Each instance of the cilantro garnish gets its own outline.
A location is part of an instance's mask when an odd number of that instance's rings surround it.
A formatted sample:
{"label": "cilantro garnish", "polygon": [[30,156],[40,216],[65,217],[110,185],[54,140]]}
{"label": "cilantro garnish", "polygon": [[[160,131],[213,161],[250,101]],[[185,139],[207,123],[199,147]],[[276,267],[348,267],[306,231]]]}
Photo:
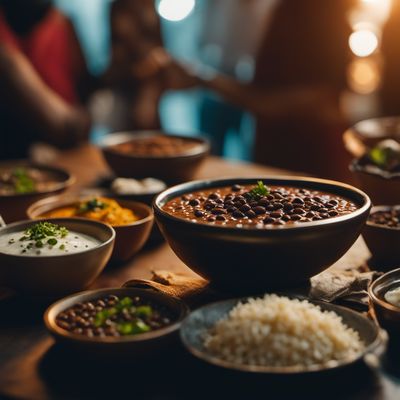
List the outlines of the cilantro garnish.
{"label": "cilantro garnish", "polygon": [[269,195],[269,188],[261,181],[257,181],[257,184],[249,193],[251,197],[256,199]]}

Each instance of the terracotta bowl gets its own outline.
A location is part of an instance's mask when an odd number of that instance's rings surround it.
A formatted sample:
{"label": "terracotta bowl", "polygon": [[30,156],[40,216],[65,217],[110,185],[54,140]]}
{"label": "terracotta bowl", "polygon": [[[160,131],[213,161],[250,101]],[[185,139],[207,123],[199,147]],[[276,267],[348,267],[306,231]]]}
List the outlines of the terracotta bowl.
{"label": "terracotta bowl", "polygon": [[153,177],[170,184],[181,183],[192,179],[207,156],[210,148],[209,143],[204,139],[196,137],[192,137],[173,135],[167,135],[172,137],[176,137],[183,140],[195,141],[198,145],[186,153],[174,156],[143,156],[124,154],[113,149],[113,146],[126,142],[134,141],[136,139],[158,135],[163,132],[152,131],[144,132],[124,132],[111,134],[104,139],[101,145],[104,158],[117,176],[141,179],[149,177]]}
{"label": "terracotta bowl", "polygon": [[[191,269],[208,280],[214,285],[230,291],[260,292],[270,288],[285,288],[303,284],[311,277],[326,269],[340,258],[348,250],[358,237],[367,218],[371,204],[367,195],[354,187],[342,183],[319,179],[292,177],[256,177],[244,179],[237,178],[191,182],[173,187],[160,194],[154,202],[155,217],[162,233],[177,256]],[[171,215],[162,209],[163,205],[173,198],[199,190],[227,186],[252,184],[260,179],[267,185],[290,186],[324,191],[348,198],[358,205],[359,209],[348,215],[324,220],[288,226],[276,229],[242,229],[217,225],[197,224]]]}
{"label": "terracotta bowl", "polygon": [[[117,199],[118,203],[125,208],[131,209],[140,219],[130,224],[117,226],[113,227],[116,233],[114,249],[111,258],[112,260],[118,262],[126,261],[142,249],[148,239],[151,232],[154,221],[153,213],[150,207],[145,204],[128,200],[123,200]],[[42,218],[42,215],[55,209],[61,207],[76,204],[82,197],[72,196],[55,196],[41,200],[31,205],[27,210],[27,216],[32,219]],[[88,198],[87,196],[82,198]]]}
{"label": "terracotta bowl", "polygon": [[75,177],[61,169],[29,163],[18,163],[14,164],[8,163],[1,163],[0,171],[2,167],[8,168],[23,167],[33,168],[51,173],[55,177],[56,181],[54,185],[47,190],[33,193],[6,195],[0,195],[0,213],[8,224],[26,218],[26,210],[29,205],[41,199],[63,192],[75,182]]}
{"label": "terracotta bowl", "polygon": [[[68,345],[78,351],[102,357],[131,357],[144,356],[149,357],[167,348],[177,340],[177,335],[181,322],[188,313],[188,308],[182,300],[156,291],[146,289],[124,288],[110,288],[83,292],[62,299],[50,306],[45,313],[44,320],[46,326],[50,333],[61,343]],[[58,314],[77,303],[94,300],[108,295],[129,296],[139,296],[144,299],[148,299],[167,308],[175,315],[175,319],[172,324],[160,329],[149,332],[136,335],[117,337],[107,337],[103,338],[97,337],[89,338],[85,336],[72,333],[61,328],[57,325],[55,321]]]}
{"label": "terracotta bowl", "polygon": [[[66,294],[86,288],[95,280],[105,267],[111,255],[114,243],[115,233],[112,228],[99,222],[83,219],[64,218],[60,219],[47,219],[43,220],[64,226],[68,229],[97,238],[102,243],[91,249],[77,253],[37,257],[33,256],[11,255],[0,252],[0,286],[9,288],[25,294],[40,295],[55,295]],[[29,220],[13,223],[0,230],[0,236],[5,233],[22,231],[37,222]]]}
{"label": "terracotta bowl", "polygon": [[366,166],[362,161],[357,159],[351,163],[350,168],[359,183],[361,188],[369,195],[374,205],[384,204],[391,205],[400,204],[400,173],[391,173],[383,171],[379,168],[374,166]]}
{"label": "terracotta bowl", "polygon": [[[363,237],[373,257],[373,265],[375,265],[382,271],[387,271],[400,265],[400,228],[390,227],[373,223],[372,221],[368,221],[363,231]],[[392,207],[388,206],[376,206],[371,209],[371,213],[388,210]]]}
{"label": "terracotta bowl", "polygon": [[400,286],[400,268],[399,268],[386,273],[373,282],[369,288],[370,303],[373,307],[377,318],[380,324],[391,333],[395,333],[396,337],[392,337],[398,341],[398,336],[400,333],[400,307],[397,307],[387,302],[384,297],[385,293],[389,290]]}

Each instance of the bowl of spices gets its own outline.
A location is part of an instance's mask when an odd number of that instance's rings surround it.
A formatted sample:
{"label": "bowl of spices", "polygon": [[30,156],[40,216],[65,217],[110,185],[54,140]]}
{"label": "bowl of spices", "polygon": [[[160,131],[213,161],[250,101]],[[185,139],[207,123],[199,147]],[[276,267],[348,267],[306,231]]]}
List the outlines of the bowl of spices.
{"label": "bowl of spices", "polygon": [[[386,273],[377,279],[370,285],[369,290],[370,302],[373,307],[377,318],[380,324],[391,333],[400,334],[400,268],[393,270]],[[395,335],[392,339],[396,339]]]}
{"label": "bowl of spices", "polygon": [[114,199],[102,196],[86,196],[82,197],[70,196],[54,196],[34,203],[28,208],[27,213],[28,217],[32,219],[41,218],[86,218],[105,223],[113,227],[116,233],[115,245],[112,256],[112,260],[117,261],[126,261],[142,249],[149,237],[153,224],[154,218],[153,213],[150,207],[143,203],[130,200]]}
{"label": "bowl of spices", "polygon": [[371,204],[367,195],[356,188],[341,183],[319,179],[291,177],[237,178],[190,182],[167,189],[156,198],[154,205],[156,220],[165,238],[178,257],[189,267],[215,285],[230,290],[257,292],[271,288],[285,288],[304,284],[310,277],[319,273],[339,259],[356,240],[367,218]]}
{"label": "bowl of spices", "polygon": [[363,237],[372,255],[372,263],[380,270],[387,271],[399,265],[400,261],[400,205],[395,206],[376,206],[371,209],[371,212],[366,225],[363,231]]}
{"label": "bowl of spices", "polygon": [[86,352],[103,356],[115,356],[148,355],[152,352],[158,352],[177,340],[177,333],[181,322],[188,313],[188,308],[182,300],[153,290],[130,288],[109,288],[78,293],[60,300],[49,307],[44,316],[46,326],[50,333],[59,341]]}
{"label": "bowl of spices", "polygon": [[61,218],[17,222],[0,229],[0,286],[9,288],[25,294],[40,295],[57,295],[69,293],[83,289],[90,285],[103,270],[111,255],[114,243],[115,235],[113,228],[100,222],[82,219]]}

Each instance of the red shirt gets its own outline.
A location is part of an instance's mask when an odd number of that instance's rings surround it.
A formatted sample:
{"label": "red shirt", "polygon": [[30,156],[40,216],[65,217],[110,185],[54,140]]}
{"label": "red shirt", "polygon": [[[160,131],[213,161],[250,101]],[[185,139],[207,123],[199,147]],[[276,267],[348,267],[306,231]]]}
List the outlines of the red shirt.
{"label": "red shirt", "polygon": [[73,38],[74,33],[71,25],[67,18],[54,8],[51,8],[44,17],[32,30],[29,34],[23,37],[17,35],[8,24],[3,13],[0,10],[0,43],[18,50],[22,52],[30,61],[45,83],[66,101],[71,104],[75,104],[79,102],[76,88],[79,69],[74,65],[73,46]]}

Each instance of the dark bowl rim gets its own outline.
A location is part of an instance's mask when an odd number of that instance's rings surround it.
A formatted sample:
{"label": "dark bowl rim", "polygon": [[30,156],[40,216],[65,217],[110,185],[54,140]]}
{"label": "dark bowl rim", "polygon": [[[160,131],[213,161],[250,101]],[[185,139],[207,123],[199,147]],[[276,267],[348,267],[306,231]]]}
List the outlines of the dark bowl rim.
{"label": "dark bowl rim", "polygon": [[[388,339],[386,331],[381,328],[371,320],[350,308],[318,300],[311,299],[305,296],[284,294],[284,296],[293,299],[307,300],[311,303],[319,306],[328,304],[336,309],[343,310],[355,314],[359,317],[365,319],[376,331],[376,336],[372,343],[363,349],[357,356],[340,360],[332,360],[326,363],[314,365],[306,368],[301,366],[283,367],[253,366],[249,365],[239,364],[223,360],[215,356],[209,355],[206,351],[201,351],[183,340],[183,333],[185,326],[191,315],[205,308],[211,308],[222,303],[229,302],[234,302],[237,304],[242,301],[246,301],[249,297],[234,298],[215,302],[208,304],[191,311],[187,317],[182,322],[180,333],[181,341],[186,349],[193,355],[206,362],[214,365],[232,370],[251,373],[279,374],[293,375],[307,373],[312,373],[332,370],[349,365],[361,359],[382,345],[386,345]],[[354,330],[350,325],[348,327]]]}
{"label": "dark bowl rim", "polygon": [[[111,287],[107,288],[88,290],[72,294],[56,301],[47,308],[43,316],[44,322],[47,329],[58,337],[79,343],[113,345],[117,345],[123,343],[134,343],[146,341],[150,341],[171,333],[179,329],[182,322],[189,313],[189,308],[183,300],[177,297],[149,289],[125,287]],[[55,317],[50,319],[50,314],[54,308],[67,301],[75,298],[77,299],[89,295],[92,300],[97,298],[102,294],[118,293],[120,291],[129,291],[135,293],[139,292],[143,295],[153,292],[159,296],[172,300],[180,308],[179,312],[180,314],[175,322],[162,328],[136,335],[129,335],[116,338],[112,337],[94,337],[90,338],[83,335],[72,333],[58,326],[55,321]],[[73,304],[79,303],[79,300]]]}
{"label": "dark bowl rim", "polygon": [[[194,227],[198,229],[210,229],[214,231],[227,232],[232,233],[242,231],[255,233],[263,235],[267,232],[272,235],[272,232],[278,232],[306,230],[312,229],[321,226],[330,225],[347,221],[362,215],[370,209],[371,205],[371,201],[367,194],[359,189],[347,184],[335,181],[317,178],[302,177],[296,176],[259,176],[255,177],[231,178],[232,177],[224,178],[192,181],[173,186],[160,193],[153,201],[153,208],[155,212],[155,216],[160,215],[168,220]],[[278,185],[291,185],[291,183],[285,184],[278,182],[282,181],[295,182],[305,182],[335,186],[352,192],[363,198],[364,202],[357,210],[348,214],[341,216],[318,221],[306,222],[299,224],[294,224],[289,226],[281,225],[263,229],[251,227],[241,228],[227,226],[206,224],[197,224],[187,220],[172,215],[162,209],[161,203],[168,197],[173,198],[188,192],[201,189],[204,184],[208,188],[223,186],[228,186],[234,183],[253,182],[257,182],[258,180],[269,181],[277,181]],[[192,186],[199,186],[194,189],[189,190]]]}
{"label": "dark bowl rim", "polygon": [[84,224],[95,225],[109,233],[109,238],[98,245],[92,248],[74,253],[65,254],[67,253],[55,255],[37,257],[39,256],[22,255],[10,254],[5,253],[0,250],[0,256],[4,257],[17,258],[24,260],[59,260],[60,258],[73,257],[83,254],[88,254],[93,252],[97,252],[101,248],[109,246],[115,240],[116,234],[115,230],[111,226],[98,221],[93,220],[85,218],[45,218],[33,220],[32,219],[26,220],[18,221],[8,225],[0,229],[0,236],[2,235],[3,231],[8,229],[16,227],[20,225],[31,224],[42,222],[62,223],[69,222],[80,222]]}
{"label": "dark bowl rim", "polygon": [[[373,222],[368,219],[366,223],[367,226],[371,228],[382,230],[391,231],[400,231],[400,227],[390,227],[385,225],[379,224]],[[394,208],[399,208],[400,211],[400,205],[392,205],[394,206],[386,205],[376,205],[378,206],[373,206],[370,211],[370,215],[374,214],[375,212],[384,211]]]}
{"label": "dark bowl rim", "polygon": [[352,160],[349,166],[350,171],[354,173],[354,172],[375,177],[377,177],[381,178],[385,180],[395,180],[399,179],[400,181],[400,172],[390,172],[382,170],[377,166],[371,165],[372,168],[373,166],[373,170],[366,170],[364,165],[360,164],[360,160],[361,159],[357,158]]}
{"label": "dark bowl rim", "polygon": [[[146,210],[147,215],[140,219],[131,223],[122,225],[111,225],[91,218],[74,216],[75,217],[63,217],[74,219],[96,221],[108,225],[115,229],[121,229],[141,225],[154,220],[154,213],[151,207],[144,203],[138,201],[126,199],[115,199],[113,200],[124,202],[128,202],[133,204],[133,205],[141,207]],[[39,207],[47,203],[51,203],[54,199],[54,202],[60,201],[64,198],[68,202],[64,203],[63,202],[64,206],[77,202],[81,198],[88,198],[93,196],[67,194],[59,194],[61,195],[56,195],[39,200],[31,204],[26,211],[28,218],[36,221],[44,218],[37,218],[31,216],[32,212],[32,208]],[[50,211],[56,208],[62,207],[62,205],[53,207],[48,211]],[[64,218],[62,217],[53,217],[56,218]],[[128,207],[131,208],[133,212],[133,207]]]}
{"label": "dark bowl rim", "polygon": [[[66,179],[56,183],[50,188],[45,190],[38,191],[27,193],[0,195],[0,199],[27,198],[33,196],[54,193],[61,190],[65,189],[73,185],[76,181],[75,175],[66,170],[62,168],[44,165],[38,163],[34,163],[27,161],[21,160],[20,163],[16,162],[15,166],[19,165],[28,168],[32,168],[55,173],[61,175],[65,175]],[[10,164],[10,168],[12,163],[5,162],[3,165]]]}
{"label": "dark bowl rim", "polygon": [[379,277],[368,286],[368,293],[373,303],[377,304],[383,308],[390,310],[391,312],[395,312],[400,314],[400,307],[397,307],[388,302],[384,299],[378,296],[375,292],[376,287],[383,281],[392,275],[396,276],[397,274],[400,279],[400,268],[399,268],[391,270],[385,273]]}
{"label": "dark bowl rim", "polygon": [[[147,159],[152,160],[169,160],[191,158],[201,156],[210,152],[210,143],[206,138],[198,136],[188,136],[170,133],[159,130],[147,130],[131,131],[119,131],[111,134],[102,140],[99,145],[100,149],[105,153],[113,154],[126,159],[136,160],[143,160]],[[188,140],[197,142],[197,145],[191,150],[174,155],[162,155],[158,156],[152,155],[135,155],[122,153],[113,149],[115,145],[131,141],[137,139],[141,136],[154,136],[161,134],[176,138],[188,141]],[[129,139],[118,141],[118,136],[130,136]],[[110,144],[106,142],[116,139],[116,143]]]}

